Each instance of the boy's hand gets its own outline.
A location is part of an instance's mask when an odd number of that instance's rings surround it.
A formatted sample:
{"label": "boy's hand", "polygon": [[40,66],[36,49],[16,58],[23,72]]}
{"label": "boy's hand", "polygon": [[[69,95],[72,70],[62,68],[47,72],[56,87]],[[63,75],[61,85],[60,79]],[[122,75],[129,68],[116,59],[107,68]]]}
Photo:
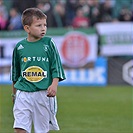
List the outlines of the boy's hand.
{"label": "boy's hand", "polygon": [[57,92],[57,88],[59,79],[58,78],[54,78],[52,84],[48,87],[47,92],[47,96],[50,97],[54,97],[55,96]]}
{"label": "boy's hand", "polygon": [[17,82],[13,82],[12,85],[12,95],[11,93],[13,104],[15,102],[16,94],[16,88],[14,88],[14,84]]}
{"label": "boy's hand", "polygon": [[57,91],[57,86],[53,85],[49,86],[49,88],[47,90],[47,96],[50,97],[54,97],[56,95]]}
{"label": "boy's hand", "polygon": [[10,95],[12,96],[12,102],[15,103],[15,101],[16,95],[14,94]]}

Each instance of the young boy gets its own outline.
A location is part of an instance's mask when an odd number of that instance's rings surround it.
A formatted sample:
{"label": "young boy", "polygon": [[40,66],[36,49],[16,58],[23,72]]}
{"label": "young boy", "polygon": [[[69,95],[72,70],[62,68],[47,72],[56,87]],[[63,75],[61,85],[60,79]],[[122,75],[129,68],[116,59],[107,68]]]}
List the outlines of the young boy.
{"label": "young boy", "polygon": [[12,96],[13,96],[14,106],[13,111],[15,120],[14,121],[14,127],[15,133],[31,133],[32,121],[34,125],[34,129],[35,133],[46,133],[50,130],[60,130],[56,118],[56,109],[57,111],[56,102],[56,97],[58,82],[64,80],[65,76],[58,52],[54,42],[48,37],[44,37],[47,29],[47,25],[46,21],[47,17],[42,11],[37,8],[28,8],[23,12],[22,17],[22,22],[24,29],[27,33],[27,38],[18,42],[13,52],[12,63],[12,75],[11,75],[13,83]]}

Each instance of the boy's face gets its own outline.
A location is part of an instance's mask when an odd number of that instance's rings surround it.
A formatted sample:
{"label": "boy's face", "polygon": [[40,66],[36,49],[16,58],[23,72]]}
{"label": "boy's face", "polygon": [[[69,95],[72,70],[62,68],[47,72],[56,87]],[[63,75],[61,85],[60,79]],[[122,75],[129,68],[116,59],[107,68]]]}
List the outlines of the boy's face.
{"label": "boy's face", "polygon": [[24,26],[25,31],[28,33],[28,39],[32,41],[35,41],[40,39],[46,34],[47,26],[46,19],[45,18],[41,19],[37,19],[36,17],[33,17],[33,21],[31,25],[29,27],[28,25]]}

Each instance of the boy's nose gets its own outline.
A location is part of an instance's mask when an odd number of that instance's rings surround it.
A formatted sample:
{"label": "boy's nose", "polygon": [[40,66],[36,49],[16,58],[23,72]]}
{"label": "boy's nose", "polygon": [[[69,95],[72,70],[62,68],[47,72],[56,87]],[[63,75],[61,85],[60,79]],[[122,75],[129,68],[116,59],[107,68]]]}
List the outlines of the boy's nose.
{"label": "boy's nose", "polygon": [[45,30],[46,28],[46,26],[42,26],[42,30]]}

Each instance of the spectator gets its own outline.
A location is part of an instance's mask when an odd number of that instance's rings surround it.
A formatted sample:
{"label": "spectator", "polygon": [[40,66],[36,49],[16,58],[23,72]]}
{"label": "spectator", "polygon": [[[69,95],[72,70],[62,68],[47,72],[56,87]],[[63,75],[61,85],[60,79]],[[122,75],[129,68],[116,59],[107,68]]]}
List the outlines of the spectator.
{"label": "spectator", "polygon": [[54,27],[65,27],[66,26],[65,15],[65,8],[64,3],[60,2],[57,2],[54,7],[54,18],[55,20]]}
{"label": "spectator", "polygon": [[125,6],[124,5],[120,11],[118,18],[119,21],[132,21],[132,11],[130,10]]}
{"label": "spectator", "polygon": [[5,30],[6,28],[7,21],[4,16],[4,12],[0,11],[0,30]]}
{"label": "spectator", "polygon": [[35,7],[37,3],[36,1],[38,0],[12,0],[13,2],[12,6],[13,8],[17,8],[21,14],[26,8],[32,7]]}
{"label": "spectator", "polygon": [[66,13],[66,26],[70,27],[69,26],[71,27],[73,18],[74,18],[76,14],[76,10],[78,5],[77,4],[77,0],[67,0],[66,3],[65,7]]}
{"label": "spectator", "polygon": [[133,20],[133,10],[132,12],[132,22]]}
{"label": "spectator", "polygon": [[[21,0],[20,1],[16,0],[12,0],[12,7],[16,9],[17,7],[18,11],[16,11],[22,13],[22,11],[29,7],[37,7],[43,11],[48,17],[47,21],[48,27],[73,27],[71,26],[78,27],[85,27],[83,26],[85,23],[87,17],[88,24],[87,27],[91,26],[93,27],[96,23],[101,22],[106,22],[125,21],[133,21],[133,14],[131,8],[133,9],[132,4],[132,0],[23,0],[25,1]],[[11,30],[13,28],[9,28],[13,26],[8,26],[10,22],[13,19],[8,19],[8,12],[7,12],[6,8],[3,3],[3,0],[0,0],[0,29],[4,30],[5,29]],[[78,13],[79,14],[83,14],[84,19],[84,23],[82,25],[83,19],[82,17],[82,23],[81,21],[81,17],[79,20],[79,18],[77,19],[77,13],[76,13],[78,8],[82,9],[82,12],[83,13]],[[80,23],[80,26],[76,26],[77,23]],[[74,18],[76,18],[77,20],[75,22]],[[16,26],[17,24],[19,25],[21,23],[17,23]],[[12,18],[11,15],[9,17]],[[77,11],[79,12],[81,12],[81,11]]]}
{"label": "spectator", "polygon": [[133,20],[133,3],[132,5],[132,22]]}
{"label": "spectator", "polygon": [[85,18],[82,8],[78,8],[76,12],[76,16],[74,18],[72,22],[72,26],[75,28],[84,28],[89,27],[89,20],[86,16]]}
{"label": "spectator", "polygon": [[111,22],[113,19],[113,10],[111,2],[111,0],[105,0],[105,2],[101,4],[100,5],[100,21],[103,22]]}
{"label": "spectator", "polygon": [[0,1],[0,30],[5,30],[7,25],[8,16],[8,12],[6,8],[6,7],[3,2],[5,1],[1,0]]}
{"label": "spectator", "polygon": [[47,23],[48,25],[46,26],[51,27],[53,27],[54,23],[53,25],[54,21],[53,23],[53,8],[51,2],[48,0],[44,0],[46,1],[39,1],[37,4],[37,8],[38,8],[44,12],[48,17],[47,19]]}
{"label": "spectator", "polygon": [[90,18],[90,25],[93,26],[96,24],[94,23],[100,22],[100,5],[98,1],[99,0],[88,0],[87,2],[89,9],[88,17]]}
{"label": "spectator", "polygon": [[89,11],[89,7],[87,3],[87,0],[79,0],[78,3],[78,5],[77,6],[82,8],[84,15],[84,16],[88,16]]}
{"label": "spectator", "polygon": [[17,8],[12,8],[10,11],[10,16],[9,21],[8,30],[17,30],[22,29],[21,19],[21,15],[18,11]]}

